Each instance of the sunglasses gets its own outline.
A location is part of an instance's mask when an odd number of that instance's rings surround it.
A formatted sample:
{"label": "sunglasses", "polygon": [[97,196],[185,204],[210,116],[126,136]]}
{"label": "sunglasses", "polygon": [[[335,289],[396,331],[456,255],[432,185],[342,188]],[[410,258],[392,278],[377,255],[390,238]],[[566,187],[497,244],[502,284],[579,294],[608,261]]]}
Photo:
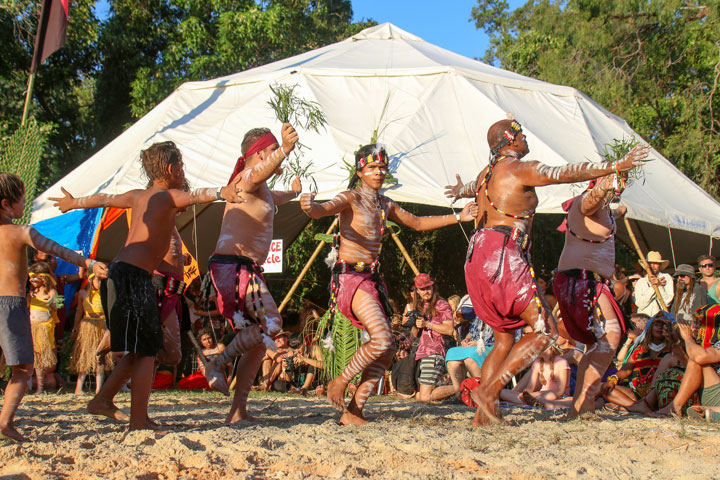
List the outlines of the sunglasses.
{"label": "sunglasses", "polygon": [[715,264],[711,263],[706,263],[708,264],[703,264],[699,265],[700,268],[704,268],[715,267]]}

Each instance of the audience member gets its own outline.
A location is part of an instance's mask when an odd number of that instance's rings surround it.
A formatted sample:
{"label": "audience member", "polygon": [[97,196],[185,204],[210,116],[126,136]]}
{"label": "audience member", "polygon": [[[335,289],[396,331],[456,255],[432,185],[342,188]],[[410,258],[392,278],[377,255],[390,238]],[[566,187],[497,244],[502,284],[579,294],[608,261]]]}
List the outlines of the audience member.
{"label": "audience member", "polygon": [[705,288],[707,297],[707,304],[716,304],[720,303],[720,278],[715,277],[716,267],[716,260],[714,256],[706,255],[701,255],[697,261],[700,272],[702,276],[701,283]]}
{"label": "audience member", "polygon": [[424,402],[443,399],[455,393],[455,387],[451,385],[438,386],[438,382],[444,373],[445,353],[445,336],[452,335],[453,331],[453,318],[452,311],[447,301],[439,297],[435,283],[427,273],[421,273],[415,277],[414,282],[417,292],[411,311],[405,315],[409,318],[415,317],[415,324],[412,328],[413,335],[419,338],[415,359],[419,364],[419,387],[416,397],[419,401]]}
{"label": "audience member", "polygon": [[[500,396],[501,400],[516,405],[543,406],[544,403],[558,400],[569,395],[570,364],[564,357],[561,349],[554,345],[549,347],[534,361],[529,370],[520,380],[512,390],[503,389]],[[566,405],[570,407],[570,399]]]}
{"label": "audience member", "polygon": [[[196,355],[196,360],[198,367],[197,371],[187,376],[180,379],[178,383],[178,388],[187,390],[198,389],[211,390],[205,377],[205,368],[203,359]],[[206,360],[210,360],[223,351],[226,347],[221,343],[217,343],[209,329],[201,329],[197,336],[202,349],[201,351]]]}
{"label": "audience member", "polygon": [[655,315],[661,310],[661,306],[652,285],[656,285],[665,304],[669,306],[673,298],[673,284],[672,277],[668,274],[663,272],[670,262],[663,259],[658,251],[650,251],[647,255],[647,262],[650,268],[650,274],[638,280],[635,286],[634,295],[638,313],[644,313],[651,317]]}

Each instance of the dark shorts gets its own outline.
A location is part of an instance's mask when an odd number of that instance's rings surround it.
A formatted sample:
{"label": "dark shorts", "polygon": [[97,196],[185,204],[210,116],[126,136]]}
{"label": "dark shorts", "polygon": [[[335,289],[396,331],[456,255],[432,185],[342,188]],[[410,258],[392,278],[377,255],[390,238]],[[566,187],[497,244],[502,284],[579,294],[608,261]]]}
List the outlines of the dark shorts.
{"label": "dark shorts", "polygon": [[13,366],[24,364],[32,364],[34,360],[33,342],[30,323],[29,310],[27,306],[27,301],[24,297],[8,296],[0,296],[0,346],[5,356],[6,365]]}
{"label": "dark shorts", "polygon": [[116,352],[125,352],[134,353],[146,356],[155,356],[161,349],[163,340],[160,315],[156,289],[152,282],[152,275],[141,268],[122,262],[112,262],[108,268],[108,279],[102,283],[101,294],[111,336],[111,351]]}

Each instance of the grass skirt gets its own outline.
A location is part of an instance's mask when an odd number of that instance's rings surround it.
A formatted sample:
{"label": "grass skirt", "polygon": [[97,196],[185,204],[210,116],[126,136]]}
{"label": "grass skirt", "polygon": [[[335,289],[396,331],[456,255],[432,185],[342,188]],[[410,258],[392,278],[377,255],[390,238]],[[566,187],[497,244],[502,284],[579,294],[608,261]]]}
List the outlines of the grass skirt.
{"label": "grass skirt", "polygon": [[97,373],[100,369],[108,370],[112,369],[112,359],[109,353],[105,355],[104,365],[100,364],[96,351],[106,329],[106,322],[104,318],[94,318],[83,317],[80,321],[77,338],[74,345],[69,367],[69,370],[79,374]]}
{"label": "grass skirt", "polygon": [[57,356],[53,348],[53,343],[50,335],[53,330],[50,324],[46,322],[44,323],[37,323],[31,324],[31,328],[33,341],[34,355],[34,368],[39,369],[52,369],[57,363]]}

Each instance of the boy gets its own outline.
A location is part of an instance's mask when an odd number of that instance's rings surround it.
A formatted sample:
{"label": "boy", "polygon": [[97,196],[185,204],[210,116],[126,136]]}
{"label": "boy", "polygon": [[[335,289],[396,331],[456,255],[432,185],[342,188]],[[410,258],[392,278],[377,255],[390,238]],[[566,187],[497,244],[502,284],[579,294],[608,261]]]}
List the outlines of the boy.
{"label": "boy", "polygon": [[8,173],[0,173],[0,243],[4,246],[0,251],[0,330],[0,346],[5,354],[6,362],[11,367],[12,376],[5,390],[2,410],[0,414],[0,437],[17,441],[28,440],[15,429],[13,422],[14,416],[26,390],[28,382],[32,374],[34,361],[33,346],[25,289],[27,278],[27,246],[49,253],[81,267],[87,267],[100,278],[107,277],[107,267],[103,264],[86,258],[42,236],[32,227],[25,225],[14,225],[11,220],[22,217],[25,205],[25,188],[23,182],[18,176]]}
{"label": "boy", "polygon": [[104,415],[117,420],[126,420],[127,416],[114,405],[113,398],[128,377],[132,377],[130,430],[158,428],[147,416],[147,407],[152,383],[154,358],[160,350],[163,342],[157,291],[152,282],[152,273],[160,264],[169,248],[177,212],[191,205],[224,199],[230,202],[242,201],[237,181],[223,187],[197,189],[189,192],[184,189],[185,179],[182,155],[173,142],[155,143],[141,153],[142,166],[149,180],[148,188],[144,190],[137,189],[118,195],[97,194],[77,199],[63,189],[64,197],[50,199],[64,212],[79,208],[113,207],[133,209],[126,242],[110,265],[103,297],[111,335],[111,351],[116,352],[128,352],[117,365],[97,395],[88,404],[89,413]]}

